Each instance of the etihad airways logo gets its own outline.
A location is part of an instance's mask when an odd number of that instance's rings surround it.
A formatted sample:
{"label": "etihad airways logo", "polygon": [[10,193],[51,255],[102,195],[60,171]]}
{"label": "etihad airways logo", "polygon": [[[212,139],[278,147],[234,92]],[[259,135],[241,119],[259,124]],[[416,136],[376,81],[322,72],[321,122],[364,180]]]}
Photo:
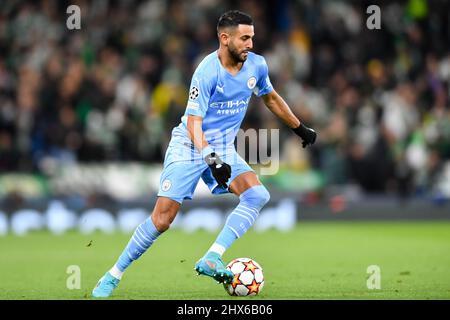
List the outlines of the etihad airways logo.
{"label": "etihad airways logo", "polygon": [[209,105],[210,108],[217,109],[227,109],[238,108],[247,107],[248,103],[249,103],[250,97],[246,98],[248,99],[243,100],[239,100],[220,102],[214,102]]}
{"label": "etihad airways logo", "polygon": [[219,115],[232,115],[240,113],[245,112],[247,108],[246,109],[246,105],[245,107],[230,109],[223,109],[217,110],[216,114]]}

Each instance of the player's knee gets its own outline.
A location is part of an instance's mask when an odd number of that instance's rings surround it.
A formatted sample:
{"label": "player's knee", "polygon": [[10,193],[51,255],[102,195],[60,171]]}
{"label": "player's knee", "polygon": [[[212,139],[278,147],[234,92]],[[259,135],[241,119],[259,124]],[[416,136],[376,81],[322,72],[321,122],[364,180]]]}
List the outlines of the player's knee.
{"label": "player's knee", "polygon": [[163,232],[170,228],[170,224],[169,220],[162,215],[161,214],[157,214],[154,218],[154,224],[157,230],[162,233]]}
{"label": "player's knee", "polygon": [[270,194],[268,190],[262,185],[258,185],[250,188],[241,194],[240,198],[241,202],[247,203],[253,207],[257,208],[259,210],[261,209],[269,202],[270,198]]}
{"label": "player's knee", "polygon": [[168,229],[173,221],[176,215],[176,211],[175,213],[169,210],[159,210],[154,212],[153,211],[152,217],[153,215],[153,222],[157,230],[162,233]]}

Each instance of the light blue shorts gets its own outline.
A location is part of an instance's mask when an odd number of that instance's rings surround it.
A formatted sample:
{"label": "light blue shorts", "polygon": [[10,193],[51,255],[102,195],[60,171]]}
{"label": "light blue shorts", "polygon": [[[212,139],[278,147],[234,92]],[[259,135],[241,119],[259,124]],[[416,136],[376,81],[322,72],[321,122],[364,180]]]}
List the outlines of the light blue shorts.
{"label": "light blue shorts", "polygon": [[[220,194],[229,193],[229,190],[219,186],[212,174],[211,170],[194,147],[188,143],[183,144],[171,142],[166,152],[163,171],[161,175],[158,196],[162,196],[170,198],[180,203],[185,199],[191,200],[200,178],[204,181],[213,194]],[[234,179],[239,175],[245,172],[254,171],[239,155],[233,147],[222,151],[216,150],[215,151],[223,161],[231,166],[231,176],[227,183],[228,187]]]}

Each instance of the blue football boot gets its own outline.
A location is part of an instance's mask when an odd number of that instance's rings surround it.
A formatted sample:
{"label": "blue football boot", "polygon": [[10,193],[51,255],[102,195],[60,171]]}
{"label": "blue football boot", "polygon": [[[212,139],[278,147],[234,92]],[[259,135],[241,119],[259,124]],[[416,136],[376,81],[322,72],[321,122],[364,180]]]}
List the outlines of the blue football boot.
{"label": "blue football boot", "polygon": [[230,283],[233,281],[234,275],[231,271],[226,269],[222,260],[221,259],[220,255],[214,252],[209,252],[202,258],[196,263],[195,268],[198,274],[205,275],[214,278],[217,282],[222,283]]}
{"label": "blue football boot", "polygon": [[96,298],[103,298],[108,297],[112,294],[113,290],[117,287],[120,281],[120,280],[114,277],[108,272],[98,281],[98,282],[92,292],[92,296]]}

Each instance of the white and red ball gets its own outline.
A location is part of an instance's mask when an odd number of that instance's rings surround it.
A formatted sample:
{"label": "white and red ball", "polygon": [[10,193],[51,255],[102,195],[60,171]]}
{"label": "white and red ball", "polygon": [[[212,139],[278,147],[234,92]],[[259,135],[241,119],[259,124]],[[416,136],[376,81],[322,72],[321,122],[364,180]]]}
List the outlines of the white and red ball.
{"label": "white and red ball", "polygon": [[229,270],[233,272],[234,276],[233,282],[229,284],[224,284],[225,289],[230,295],[235,296],[251,296],[256,295],[260,293],[264,285],[264,279],[263,270],[261,266],[254,260],[249,258],[238,258],[231,261],[226,267]]}

